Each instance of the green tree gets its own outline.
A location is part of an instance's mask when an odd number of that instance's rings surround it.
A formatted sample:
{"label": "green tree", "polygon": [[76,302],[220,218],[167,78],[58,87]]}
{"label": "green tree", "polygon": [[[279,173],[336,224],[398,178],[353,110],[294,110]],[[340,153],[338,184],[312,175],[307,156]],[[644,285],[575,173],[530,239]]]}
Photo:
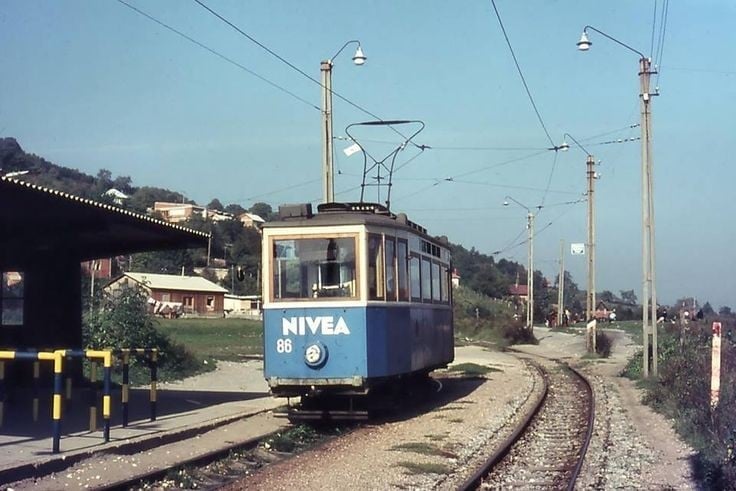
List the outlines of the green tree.
{"label": "green tree", "polygon": [[224,211],[231,214],[237,218],[238,216],[247,211],[247,210],[240,205],[238,204],[228,204],[224,209]]}
{"label": "green tree", "polygon": [[[603,301],[607,303],[616,302],[616,297],[611,291],[605,290],[601,292],[600,292],[598,296],[599,300]],[[594,309],[597,306],[593,306]]]}
{"label": "green tree", "polygon": [[732,314],[731,308],[728,306],[722,306],[719,310],[719,315],[725,317],[730,317]]}
{"label": "green tree", "polygon": [[706,301],[702,308],[703,312],[705,316],[711,316],[715,314],[715,312],[710,302]]}
{"label": "green tree", "polygon": [[[160,351],[159,358],[160,377],[164,379],[173,378],[181,378],[198,371],[201,367],[194,356],[182,346],[172,342],[169,338],[156,330],[156,323],[148,309],[148,295],[142,288],[125,286],[110,293],[103,293],[99,298],[97,308],[87,312],[83,319],[83,341],[86,347],[97,349],[156,348]],[[136,376],[134,371],[133,377],[144,380],[146,377]],[[131,366],[135,369],[135,363]]]}
{"label": "green tree", "polygon": [[637,297],[633,289],[631,290],[620,290],[620,294],[622,301],[630,305],[636,305],[637,301]]}
{"label": "green tree", "polygon": [[215,198],[205,207],[208,209],[220,211],[223,211],[224,208],[221,202],[216,198]]}
{"label": "green tree", "polygon": [[249,212],[257,215],[264,219],[264,220],[269,221],[273,219],[273,211],[272,206],[268,204],[263,202],[257,202],[249,208]]}
{"label": "green tree", "polygon": [[137,348],[141,347],[154,348],[160,348],[159,343],[160,339],[155,329],[153,318],[148,312],[147,295],[141,288],[125,286],[113,293],[102,295],[98,308],[86,313],[83,334],[85,345],[95,349],[118,348]]}

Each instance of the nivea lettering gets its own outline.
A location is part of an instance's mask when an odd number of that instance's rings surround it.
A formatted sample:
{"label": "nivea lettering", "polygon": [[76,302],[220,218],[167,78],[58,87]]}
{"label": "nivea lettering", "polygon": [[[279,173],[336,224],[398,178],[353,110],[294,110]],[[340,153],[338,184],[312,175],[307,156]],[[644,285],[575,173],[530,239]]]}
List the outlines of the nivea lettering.
{"label": "nivea lettering", "polygon": [[341,316],[336,319],[332,316],[327,316],[305,317],[299,317],[282,318],[282,335],[306,335],[306,333],[328,335],[349,335],[350,331],[344,319]]}

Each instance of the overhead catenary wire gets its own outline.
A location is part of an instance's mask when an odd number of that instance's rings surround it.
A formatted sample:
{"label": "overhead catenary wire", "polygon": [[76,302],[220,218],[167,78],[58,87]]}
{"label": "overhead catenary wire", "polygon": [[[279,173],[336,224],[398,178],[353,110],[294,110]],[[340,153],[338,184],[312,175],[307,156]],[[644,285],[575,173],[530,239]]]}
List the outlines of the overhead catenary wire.
{"label": "overhead catenary wire", "polygon": [[657,8],[658,0],[653,0],[653,8],[652,27],[651,31],[650,52],[650,58],[653,57],[654,51],[655,34],[656,30],[657,20]]}
{"label": "overhead catenary wire", "polygon": [[667,26],[669,5],[669,0],[664,0],[662,9],[660,25],[660,31],[657,50],[657,54],[655,60],[655,65],[657,68],[657,75],[655,84],[655,88],[658,87],[661,73],[661,66],[664,50]]}
{"label": "overhead catenary wire", "polygon": [[512,46],[499,12],[496,5],[495,0],[490,0],[497,18],[504,37],[511,54],[520,77],[530,102],[533,108],[539,122],[552,147],[556,145],[555,144],[551,137],[543,120],[532,95]]}
{"label": "overhead catenary wire", "polygon": [[225,61],[237,67],[280,91],[301,102],[321,112],[319,107],[289,90],[283,87],[250,69],[240,63],[210,47],[155,17],[123,0],[116,0],[121,4],[129,9],[185,39]]}
{"label": "overhead catenary wire", "polygon": [[[304,71],[246,32],[222,15],[210,7],[201,0],[192,0],[197,4],[224,23],[280,61],[304,77],[330,92],[334,96],[350,105],[356,109],[374,118],[379,121],[383,122],[384,120],[372,112],[331,89],[327,89],[321,82]],[[392,131],[406,140],[406,136],[401,132],[392,126],[388,126]],[[411,144],[417,146],[416,142]]]}

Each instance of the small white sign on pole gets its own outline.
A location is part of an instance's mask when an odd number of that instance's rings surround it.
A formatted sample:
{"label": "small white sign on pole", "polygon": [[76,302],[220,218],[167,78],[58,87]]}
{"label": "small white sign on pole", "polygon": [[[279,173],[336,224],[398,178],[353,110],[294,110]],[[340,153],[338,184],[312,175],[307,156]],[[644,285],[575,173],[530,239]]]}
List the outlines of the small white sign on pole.
{"label": "small white sign on pole", "polygon": [[720,381],[721,359],[721,322],[713,322],[712,327],[712,363],[711,386],[711,409],[713,410],[718,405],[720,394]]}
{"label": "small white sign on pole", "polygon": [[570,247],[571,255],[585,255],[585,244],[583,243],[571,243]]}
{"label": "small white sign on pole", "polygon": [[354,143],[354,144],[344,149],[343,150],[344,154],[349,157],[358,152],[362,149],[361,148],[358,144]]}

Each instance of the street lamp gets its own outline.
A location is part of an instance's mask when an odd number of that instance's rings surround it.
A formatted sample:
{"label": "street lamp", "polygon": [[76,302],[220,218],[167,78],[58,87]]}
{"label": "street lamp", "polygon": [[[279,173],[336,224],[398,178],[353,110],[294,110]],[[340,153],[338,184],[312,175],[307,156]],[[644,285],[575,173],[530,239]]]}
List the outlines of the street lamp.
{"label": "street lamp", "polygon": [[352,40],[345,43],[335,54],[332,58],[322,61],[320,67],[322,78],[321,82],[322,90],[322,115],[323,149],[323,164],[322,168],[323,178],[323,201],[327,203],[334,202],[334,176],[333,153],[333,134],[332,111],[332,73],[333,61],[349,44],[357,44],[357,49],[352,59],[355,65],[363,65],[367,59],[363,52],[359,40]]}
{"label": "street lamp", "polygon": [[527,211],[528,247],[528,261],[527,284],[527,293],[528,297],[526,319],[526,326],[532,334],[533,332],[534,295],[534,280],[533,276],[534,268],[533,257],[534,215],[530,209],[525,205],[512,197],[507,195],[503,204],[505,207],[510,204],[508,200],[512,201]]}
{"label": "street lamp", "polygon": [[[593,31],[637,54],[639,58],[639,64],[641,127],[642,219],[642,299],[643,361],[643,375],[648,378],[650,359],[652,367],[652,374],[657,376],[657,332],[656,328],[657,310],[655,278],[655,237],[653,191],[653,168],[651,142],[651,97],[659,94],[650,92],[650,76],[654,72],[651,67],[651,60],[639,51],[603,32],[587,24],[584,28],[581,38],[577,43],[579,51],[588,51],[592,45],[587,35],[588,30]],[[651,341],[652,355],[649,354],[649,334],[653,337]],[[649,310],[649,304],[651,298],[651,316]]]}

